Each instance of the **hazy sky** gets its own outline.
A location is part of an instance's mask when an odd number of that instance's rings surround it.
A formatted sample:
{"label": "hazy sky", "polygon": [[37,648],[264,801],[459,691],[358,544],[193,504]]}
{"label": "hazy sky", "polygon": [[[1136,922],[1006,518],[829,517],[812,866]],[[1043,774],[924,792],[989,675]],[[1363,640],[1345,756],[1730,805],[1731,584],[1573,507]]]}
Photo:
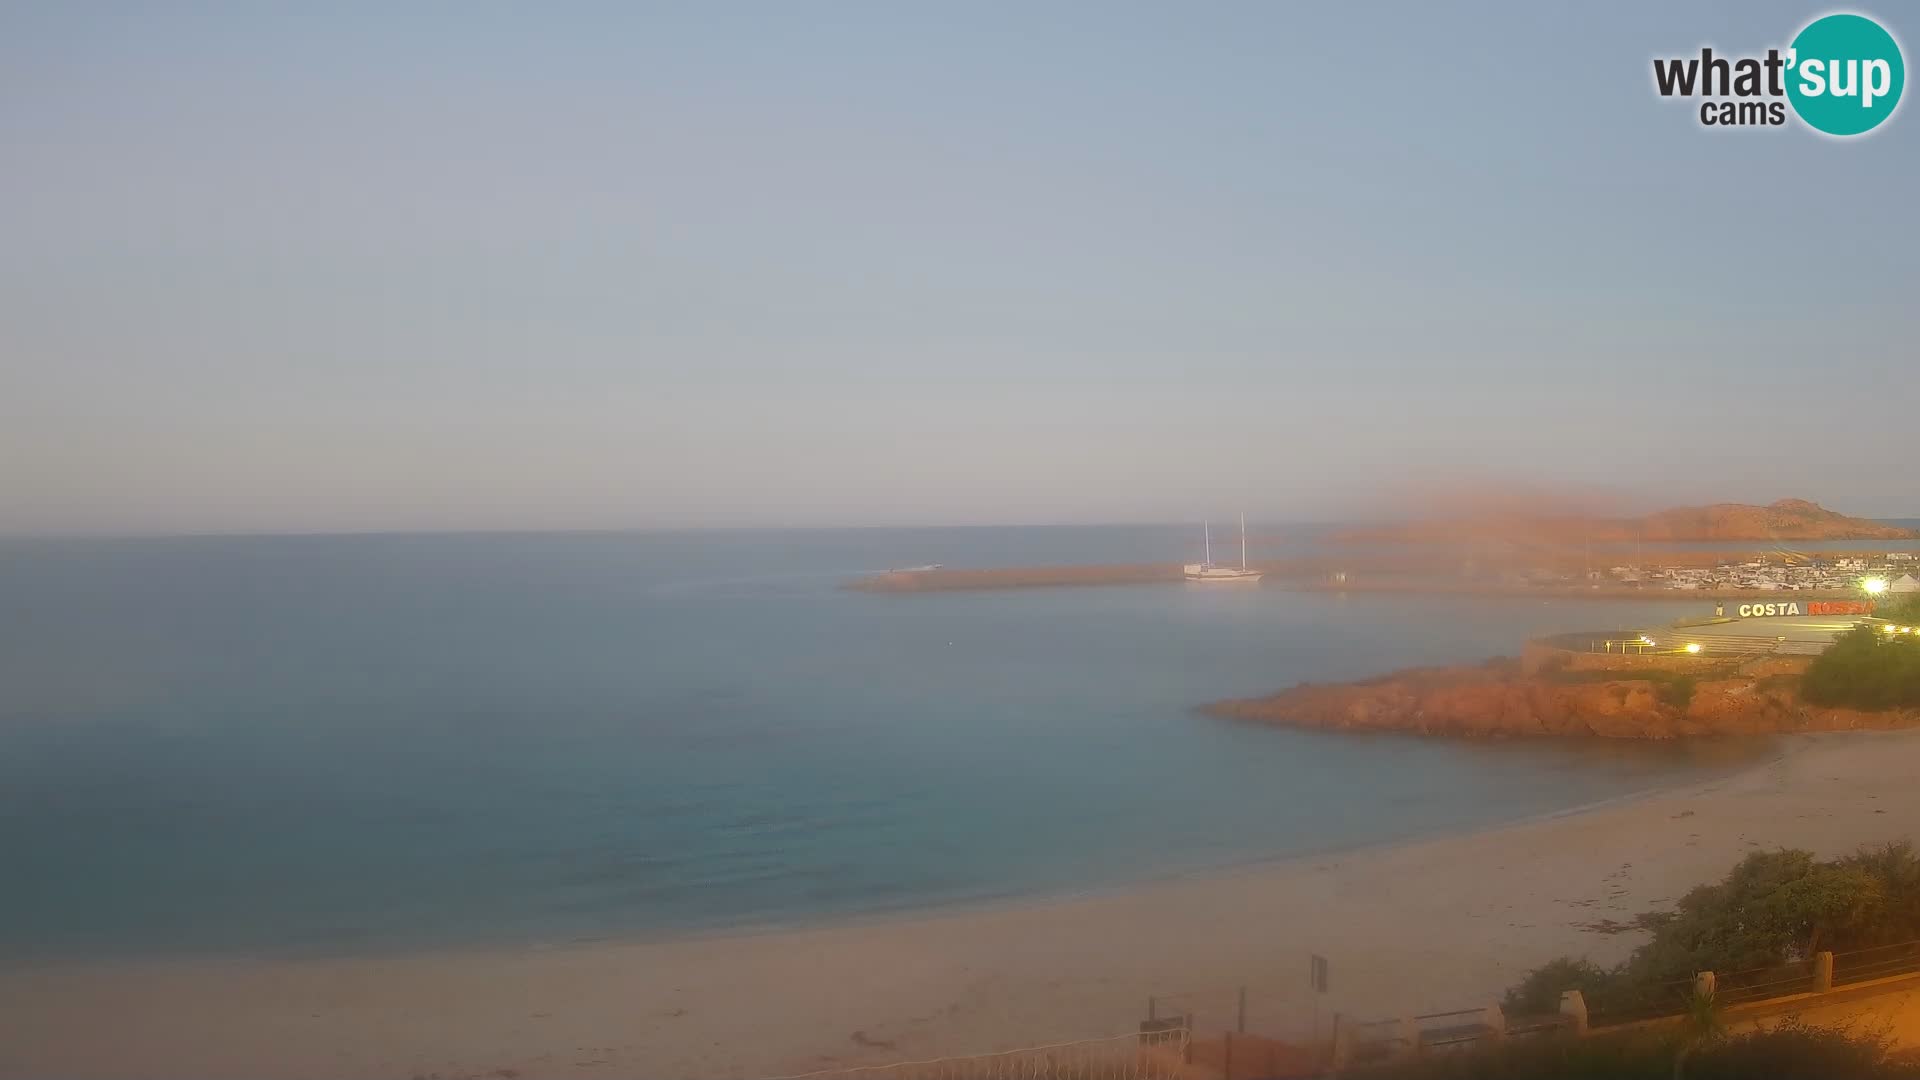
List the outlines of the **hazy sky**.
{"label": "hazy sky", "polygon": [[[1358,512],[1382,494],[1458,480],[1606,487],[1657,502],[1806,496],[1860,514],[1915,515],[1916,189],[1920,119],[1911,103],[1873,137],[1838,143],[1797,128],[1717,132],[1651,90],[1650,57],[1783,46],[1819,5],[860,4],[238,4],[226,8],[56,2],[0,5],[0,531],[169,531],[1170,520],[1233,512],[1312,521]],[[1920,12],[1886,4],[1890,28],[1920,42]]]}

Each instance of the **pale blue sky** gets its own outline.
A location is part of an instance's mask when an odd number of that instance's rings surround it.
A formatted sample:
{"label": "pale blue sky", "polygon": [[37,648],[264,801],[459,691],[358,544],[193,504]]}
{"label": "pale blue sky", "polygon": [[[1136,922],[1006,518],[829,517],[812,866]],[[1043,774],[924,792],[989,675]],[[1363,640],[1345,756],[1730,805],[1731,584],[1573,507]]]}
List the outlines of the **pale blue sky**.
{"label": "pale blue sky", "polygon": [[1651,90],[1650,57],[1782,46],[1820,5],[1040,4],[175,5],[6,3],[0,24],[0,531],[199,531],[1169,520],[1233,511],[1308,521],[1368,512],[1382,496],[1451,481],[1609,487],[1652,502],[1806,496],[1855,513],[1918,515],[1913,448],[1917,124],[1910,104],[1875,136],[1843,144],[1798,129],[1713,132]]}

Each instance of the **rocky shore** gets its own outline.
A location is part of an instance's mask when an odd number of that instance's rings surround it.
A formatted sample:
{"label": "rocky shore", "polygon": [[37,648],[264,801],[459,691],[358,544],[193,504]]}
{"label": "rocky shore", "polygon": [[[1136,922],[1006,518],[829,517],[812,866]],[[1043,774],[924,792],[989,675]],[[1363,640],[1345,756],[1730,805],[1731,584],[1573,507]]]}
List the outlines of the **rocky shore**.
{"label": "rocky shore", "polygon": [[1295,727],[1338,731],[1468,737],[1584,737],[1658,739],[1708,735],[1746,735],[1920,727],[1920,712],[1895,710],[1878,712],[1812,706],[1801,700],[1796,689],[1805,661],[1776,659],[1689,675],[1660,672],[1524,672],[1518,660],[1498,659],[1474,665],[1416,668],[1353,683],[1303,684],[1265,697],[1217,701],[1201,708],[1215,716]]}

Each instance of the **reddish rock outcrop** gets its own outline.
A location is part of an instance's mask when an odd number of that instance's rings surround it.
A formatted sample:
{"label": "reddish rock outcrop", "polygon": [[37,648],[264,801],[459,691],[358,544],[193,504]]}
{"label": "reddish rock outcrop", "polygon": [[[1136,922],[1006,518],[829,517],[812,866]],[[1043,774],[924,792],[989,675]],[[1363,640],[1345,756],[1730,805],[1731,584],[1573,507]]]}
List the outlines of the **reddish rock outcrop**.
{"label": "reddish rock outcrop", "polygon": [[1344,684],[1304,684],[1266,697],[1219,701],[1202,708],[1211,715],[1290,726],[1353,732],[1393,732],[1462,737],[1585,737],[1662,739],[1703,735],[1741,735],[1891,728],[1920,724],[1920,715],[1913,711],[1866,712],[1809,706],[1798,699],[1791,674],[1756,675],[1727,672],[1723,678],[1700,678],[1688,688],[1647,678],[1570,679],[1552,674],[1522,675],[1515,660],[1494,660],[1480,665],[1409,669],[1379,678]]}

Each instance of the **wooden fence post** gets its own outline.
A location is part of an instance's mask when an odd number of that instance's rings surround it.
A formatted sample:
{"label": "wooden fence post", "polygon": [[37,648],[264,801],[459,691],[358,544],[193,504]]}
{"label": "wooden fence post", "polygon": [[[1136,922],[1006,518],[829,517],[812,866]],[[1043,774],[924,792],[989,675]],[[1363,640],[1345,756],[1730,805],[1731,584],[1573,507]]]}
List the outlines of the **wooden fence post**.
{"label": "wooden fence post", "polygon": [[1330,1065],[1333,1072],[1338,1075],[1351,1061],[1353,1039],[1350,1027],[1342,1024],[1341,1013],[1335,1012],[1333,1019],[1333,1031],[1330,1050]]}
{"label": "wooden fence post", "polygon": [[1402,1042],[1402,1054],[1407,1057],[1417,1057],[1421,1051],[1420,1034],[1417,1022],[1410,1017],[1404,1017],[1399,1020],[1398,1029],[1399,1035]]}

